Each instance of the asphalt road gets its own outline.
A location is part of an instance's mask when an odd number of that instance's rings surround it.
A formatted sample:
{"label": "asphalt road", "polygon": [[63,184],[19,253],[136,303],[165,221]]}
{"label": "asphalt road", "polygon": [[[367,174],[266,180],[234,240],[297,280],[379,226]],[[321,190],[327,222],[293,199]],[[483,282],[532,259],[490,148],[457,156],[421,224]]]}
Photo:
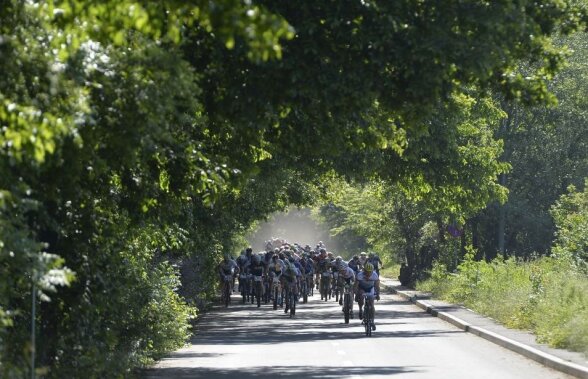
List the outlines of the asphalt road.
{"label": "asphalt road", "polygon": [[341,309],[335,301],[321,302],[317,293],[307,304],[300,304],[295,318],[291,319],[281,310],[274,311],[268,304],[257,308],[252,305],[241,305],[235,295],[229,309],[217,307],[202,317],[198,324],[197,331],[189,346],[175,352],[144,373],[144,379],[199,378],[369,378],[393,377],[402,378],[489,378],[493,379],[522,378],[572,378],[461,330],[452,325],[430,315],[396,295],[384,295],[376,305],[376,329],[371,337],[365,337],[360,321],[354,318],[348,325],[344,324]]}

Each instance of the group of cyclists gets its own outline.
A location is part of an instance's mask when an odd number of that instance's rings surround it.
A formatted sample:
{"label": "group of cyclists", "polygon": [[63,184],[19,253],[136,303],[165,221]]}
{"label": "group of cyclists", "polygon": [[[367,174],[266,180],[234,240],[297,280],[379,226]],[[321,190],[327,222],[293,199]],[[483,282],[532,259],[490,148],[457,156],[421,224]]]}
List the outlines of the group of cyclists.
{"label": "group of cyclists", "polygon": [[323,301],[333,299],[341,304],[346,324],[353,318],[353,303],[358,302],[359,318],[366,327],[366,335],[371,335],[371,331],[376,329],[374,318],[374,299],[379,300],[380,285],[379,278],[379,270],[382,266],[382,262],[376,254],[363,252],[348,261],[328,251],[322,240],[313,248],[309,245],[302,246],[296,243],[291,244],[282,239],[273,238],[265,243],[265,251],[254,253],[251,247],[245,248],[235,260],[227,253],[218,267],[222,288],[222,300],[227,307],[237,279],[239,292],[243,303],[250,302],[260,307],[262,303],[273,303],[273,309],[283,308],[286,314],[295,315],[297,303],[302,299],[303,303],[318,290]]}

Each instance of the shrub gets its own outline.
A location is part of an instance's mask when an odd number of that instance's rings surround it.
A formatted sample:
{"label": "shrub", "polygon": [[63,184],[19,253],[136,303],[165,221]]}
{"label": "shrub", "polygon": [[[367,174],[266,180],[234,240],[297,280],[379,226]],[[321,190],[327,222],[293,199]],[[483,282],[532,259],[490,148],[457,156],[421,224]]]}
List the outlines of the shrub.
{"label": "shrub", "polygon": [[555,347],[566,348],[588,354],[588,278],[570,260],[548,257],[543,257],[530,262],[519,262],[513,259],[504,260],[496,259],[490,263],[473,261],[473,252],[469,252],[455,274],[450,275],[442,264],[436,263],[433,268],[430,279],[417,285],[417,289],[432,292],[435,296],[454,303],[462,304],[480,313],[493,318],[510,327],[530,330],[536,334],[539,340]]}

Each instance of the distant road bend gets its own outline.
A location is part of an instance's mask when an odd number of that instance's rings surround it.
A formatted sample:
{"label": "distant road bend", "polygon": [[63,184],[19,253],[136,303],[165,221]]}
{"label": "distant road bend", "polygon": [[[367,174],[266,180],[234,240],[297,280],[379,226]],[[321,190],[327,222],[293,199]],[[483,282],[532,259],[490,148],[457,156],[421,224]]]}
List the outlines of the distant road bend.
{"label": "distant road bend", "polygon": [[340,378],[381,378],[386,377],[409,378],[494,379],[523,378],[572,378],[457,328],[424,312],[416,306],[396,295],[386,294],[376,304],[376,329],[371,337],[366,337],[357,315],[348,325],[344,324],[341,308],[334,300],[321,301],[316,291],[307,304],[299,304],[295,318],[290,318],[280,309],[274,311],[269,304],[259,307],[249,304],[243,305],[235,294],[229,308],[216,307],[210,312],[202,316],[190,345],[173,353],[144,374],[144,379],[199,378]]}

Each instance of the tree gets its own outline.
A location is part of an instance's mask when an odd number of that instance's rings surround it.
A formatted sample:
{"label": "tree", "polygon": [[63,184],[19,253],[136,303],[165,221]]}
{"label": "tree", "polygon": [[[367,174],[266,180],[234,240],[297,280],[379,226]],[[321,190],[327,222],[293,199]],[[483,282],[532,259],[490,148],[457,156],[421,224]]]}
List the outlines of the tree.
{"label": "tree", "polygon": [[[413,184],[426,194],[433,188],[449,193],[452,200],[439,204],[439,210],[465,213],[497,192],[487,177],[480,196],[469,189],[478,175],[500,171],[498,166],[483,167],[477,159],[472,177],[458,170],[472,168],[467,158],[468,147],[456,143],[458,135],[473,136],[465,124],[443,121],[455,107],[466,112],[469,92],[496,86],[507,95],[528,102],[548,100],[545,82],[560,65],[562,52],[549,44],[552,31],[572,32],[585,21],[586,11],[576,2],[547,1],[542,8],[510,1],[494,4],[478,1],[433,4],[414,2],[336,4],[324,1],[313,2],[165,1],[149,4],[130,0],[29,2],[6,0],[0,2],[0,124],[0,194],[0,259],[7,286],[0,286],[0,357],[4,377],[22,374],[32,358],[27,346],[31,279],[57,278],[42,292],[46,296],[59,285],[71,286],[49,294],[37,318],[47,338],[39,346],[39,363],[51,369],[49,377],[92,375],[113,378],[181,343],[191,312],[177,294],[177,275],[168,262],[197,255],[202,277],[210,277],[216,256],[234,243],[228,240],[254,220],[289,203],[307,202],[312,191],[295,186],[300,180],[279,181],[279,171],[308,180],[335,169],[351,177],[387,177]],[[258,199],[265,188],[251,183],[267,176],[278,183],[269,187],[276,194],[263,201]],[[343,167],[344,158],[361,157],[379,169],[362,172],[368,165]],[[516,70],[520,58],[536,63],[527,77]],[[445,156],[436,138],[449,146],[451,153]],[[264,203],[257,212],[244,207],[253,204]],[[496,147],[487,143],[488,152],[479,155],[493,155]]]}
{"label": "tree", "polygon": [[587,142],[586,126],[588,121],[586,113],[585,84],[587,49],[584,33],[573,37],[563,38],[557,43],[562,46],[568,46],[573,53],[570,57],[568,67],[555,77],[551,89],[559,101],[556,107],[538,106],[528,109],[516,104],[503,102],[503,106],[508,114],[497,137],[504,141],[505,151],[501,159],[513,166],[511,172],[503,175],[501,183],[509,189],[509,200],[503,207],[491,206],[480,215],[476,222],[480,228],[480,250],[485,251],[488,259],[492,259],[500,249],[496,236],[496,227],[501,221],[504,225],[504,232],[497,233],[505,236],[505,254],[509,256],[514,255],[528,258],[534,253],[547,254],[551,248],[555,226],[549,212],[551,205],[564,193],[569,185],[580,186],[588,173]]}

